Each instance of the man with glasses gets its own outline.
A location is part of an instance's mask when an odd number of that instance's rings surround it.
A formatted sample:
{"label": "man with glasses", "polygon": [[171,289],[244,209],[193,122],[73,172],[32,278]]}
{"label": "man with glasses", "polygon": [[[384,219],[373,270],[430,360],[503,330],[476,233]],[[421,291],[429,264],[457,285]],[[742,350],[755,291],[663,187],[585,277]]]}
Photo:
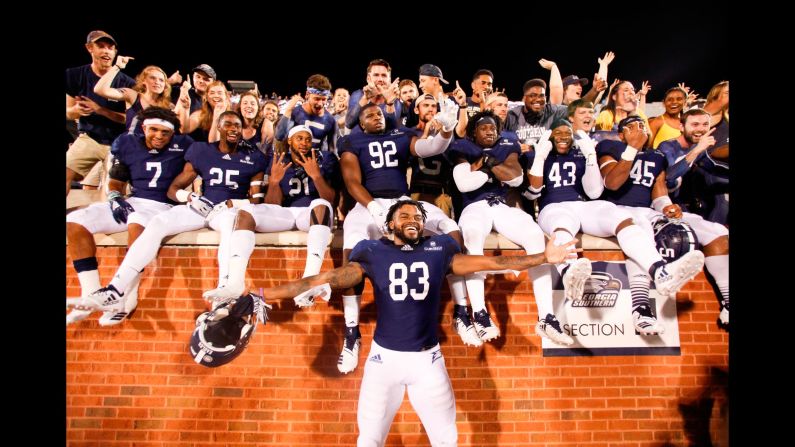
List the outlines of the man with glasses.
{"label": "man with glasses", "polygon": [[[523,145],[534,145],[545,131],[550,129],[551,124],[558,119],[565,119],[567,115],[567,106],[546,103],[546,81],[536,78],[526,82],[523,87],[523,101],[525,105],[509,110],[504,130],[514,131]],[[530,147],[523,147],[523,152]]]}

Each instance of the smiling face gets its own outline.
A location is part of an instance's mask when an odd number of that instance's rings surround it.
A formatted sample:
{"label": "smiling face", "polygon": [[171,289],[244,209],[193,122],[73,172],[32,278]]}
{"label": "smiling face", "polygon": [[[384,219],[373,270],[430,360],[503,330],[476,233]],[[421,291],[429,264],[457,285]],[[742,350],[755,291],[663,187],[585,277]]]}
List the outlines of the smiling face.
{"label": "smiling face", "polygon": [[240,98],[239,105],[239,111],[243,117],[247,120],[251,121],[255,119],[259,111],[259,100],[253,95],[249,94],[245,94]]}
{"label": "smiling face", "polygon": [[491,147],[495,144],[499,136],[499,133],[496,125],[492,121],[488,121],[476,126],[474,136],[475,143],[484,148]]}
{"label": "smiling face", "polygon": [[573,135],[572,128],[567,125],[561,125],[552,130],[551,137],[552,142],[555,149],[558,154],[565,155],[571,149],[573,142]]}
{"label": "smiling face", "polygon": [[219,120],[218,129],[220,136],[220,140],[225,142],[230,145],[236,145],[239,141],[241,137],[242,125],[241,121],[234,113],[227,113],[229,114],[222,115]]}
{"label": "smiling face", "polygon": [[542,112],[546,104],[545,88],[541,86],[534,86],[527,89],[524,93],[523,99],[525,106],[528,110],[538,114]]}
{"label": "smiling face", "polygon": [[400,242],[412,244],[416,243],[422,235],[424,227],[424,219],[422,213],[415,205],[409,204],[405,204],[395,211],[392,219],[389,223],[389,227],[394,233],[394,238],[396,243]]}
{"label": "smiling face", "polygon": [[686,98],[683,92],[677,90],[673,90],[667,94],[664,100],[664,105],[666,114],[673,116],[677,116],[683,109],[685,104]]}
{"label": "smiling face", "polygon": [[701,140],[702,136],[708,132],[710,127],[710,116],[707,114],[699,114],[697,115],[692,115],[687,117],[684,125],[679,127],[682,129],[684,139],[691,145],[697,144]]}
{"label": "smiling face", "polygon": [[143,126],[146,147],[150,149],[161,150],[170,142],[175,130],[161,124],[151,124]]}

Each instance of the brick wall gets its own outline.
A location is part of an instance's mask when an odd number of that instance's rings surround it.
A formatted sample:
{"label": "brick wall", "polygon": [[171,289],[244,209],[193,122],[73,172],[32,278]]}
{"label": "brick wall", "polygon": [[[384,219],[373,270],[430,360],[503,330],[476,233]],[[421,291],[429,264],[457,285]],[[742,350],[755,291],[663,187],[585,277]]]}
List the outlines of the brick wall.
{"label": "brick wall", "polygon": [[[355,445],[358,390],[374,327],[372,294],[368,283],[363,299],[361,367],[345,377],[335,369],[343,328],[341,302],[336,293],[330,304],[320,303],[310,310],[298,310],[291,301],[276,303],[267,326],[260,326],[245,353],[228,365],[213,370],[194,364],[186,348],[197,315],[205,308],[200,293],[215,286],[217,272],[214,247],[165,247],[144,273],[137,310],[132,319],[112,328],[99,327],[95,318],[67,327],[67,406],[66,437],[70,446],[230,446],[247,445],[318,446]],[[702,272],[677,295],[682,356],[542,357],[539,337],[531,329],[538,316],[526,272],[518,278],[501,275],[485,283],[493,315],[504,334],[494,343],[486,343],[483,348],[465,347],[451,328],[451,302],[446,289],[443,296],[442,347],[456,397],[460,446],[650,446],[727,445],[728,404],[725,385],[728,366],[728,335],[715,326],[719,306]],[[257,247],[252,257],[248,277],[258,286],[270,286],[302,275],[304,249]],[[406,399],[395,419],[386,445],[394,446],[428,445],[426,434]],[[109,280],[127,250],[122,247],[99,247],[98,256],[103,284]],[[79,282],[67,256],[67,296],[79,296]],[[619,251],[588,251],[592,260],[623,260]],[[341,250],[331,250],[322,269],[339,265]]]}

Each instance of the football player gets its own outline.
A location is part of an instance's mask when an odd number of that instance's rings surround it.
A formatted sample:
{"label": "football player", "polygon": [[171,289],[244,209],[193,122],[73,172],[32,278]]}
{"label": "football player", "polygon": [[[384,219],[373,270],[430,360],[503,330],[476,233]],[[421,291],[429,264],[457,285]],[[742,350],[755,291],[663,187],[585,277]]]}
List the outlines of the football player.
{"label": "football player", "polygon": [[[155,215],[168,210],[176,203],[167,196],[168,187],[183,169],[185,162],[185,151],[194,141],[187,135],[174,135],[179,123],[177,115],[169,109],[153,106],[139,112],[136,118],[143,125],[143,134],[123,134],[114,141],[111,150],[113,160],[109,173],[109,185],[108,204],[96,203],[67,215],[67,236],[69,252],[81,286],[81,296],[85,297],[101,287],[93,234],[128,231],[128,246],[132,245]],[[125,290],[127,298],[124,308],[103,313],[99,320],[99,325],[106,326],[118,324],[136,308],[139,281],[136,277]],[[91,311],[74,309],[66,317],[67,324],[82,320],[90,315]],[[128,198],[124,197],[128,182],[132,187],[132,195]]]}
{"label": "football player", "polygon": [[[723,236],[727,236],[729,232],[721,225],[708,222],[699,216],[682,212],[681,208],[672,202],[668,195],[666,184],[666,158],[661,152],[650,147],[649,138],[650,134],[642,117],[632,114],[618,122],[618,131],[621,141],[605,140],[599,143],[596,148],[605,187],[603,198],[630,212],[634,220],[649,236],[653,237],[652,222],[662,216],[683,219],[692,227],[705,247]],[[691,257],[692,261],[677,269],[667,266],[658,253],[656,257],[649,256],[645,259],[628,259],[626,264],[634,303],[641,304],[648,297],[649,275],[654,279],[656,288],[663,296],[672,295],[686,282],[698,273],[705,262],[704,257],[716,255],[711,249],[704,252],[692,251],[675,262]],[[725,244],[728,251],[728,237],[725,237],[715,245]],[[670,287],[660,286],[658,279],[672,283]],[[728,267],[724,273],[728,281]],[[726,318],[728,322],[728,307],[726,307]],[[707,268],[712,266],[711,260]]]}
{"label": "football player", "polygon": [[286,231],[297,229],[307,232],[307,251],[304,277],[315,275],[320,272],[326,248],[332,236],[331,231],[333,216],[331,203],[335,193],[333,186],[339,183],[339,165],[335,155],[326,151],[313,150],[311,146],[313,137],[311,130],[307,126],[299,125],[290,129],[288,139],[290,153],[287,161],[284,153],[273,160],[268,181],[269,187],[263,204],[247,204],[237,211],[236,225],[230,235],[229,279],[217,288],[203,293],[206,299],[227,299],[240,296],[245,290],[245,270],[255,246],[255,231],[264,233]]}
{"label": "football player", "polygon": [[361,385],[357,414],[359,433],[357,445],[383,446],[390,426],[406,392],[428,435],[431,445],[457,445],[456,409],[454,394],[437,337],[437,324],[440,307],[440,288],[446,274],[464,275],[484,270],[525,269],[545,262],[556,263],[576,255],[574,248],[575,240],[559,246],[550,241],[542,251],[525,256],[500,256],[490,257],[462,255],[458,244],[451,236],[443,234],[427,238],[422,236],[426,219],[424,204],[410,200],[401,200],[390,206],[385,218],[392,239],[362,240],[356,244],[346,265],[331,271],[265,290],[263,294],[268,300],[288,298],[311,291],[313,287],[324,286],[336,289],[354,287],[366,277],[372,282],[378,315],[372,344]]}

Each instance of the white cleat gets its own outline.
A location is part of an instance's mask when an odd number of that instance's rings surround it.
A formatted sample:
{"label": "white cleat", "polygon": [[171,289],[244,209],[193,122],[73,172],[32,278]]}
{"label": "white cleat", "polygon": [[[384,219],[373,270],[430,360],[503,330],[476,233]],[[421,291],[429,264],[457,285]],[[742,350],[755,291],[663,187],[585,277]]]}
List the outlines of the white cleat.
{"label": "white cleat", "polygon": [[494,323],[486,309],[481,309],[483,310],[473,313],[473,321],[477,335],[483,342],[487,342],[497,338],[500,336],[500,330]]}
{"label": "white cleat", "polygon": [[106,327],[107,326],[113,326],[119,324],[133,312],[137,306],[138,301],[136,292],[135,296],[130,296],[126,298],[124,308],[123,310],[114,312],[113,311],[105,312],[103,314],[98,321],[100,326]]}
{"label": "white cleat", "polygon": [[337,366],[339,371],[344,374],[352,372],[358,366],[359,356],[359,352],[361,344],[361,337],[358,325],[353,327],[346,327],[344,340],[343,349],[339,357]]}
{"label": "white cleat", "polygon": [[554,315],[550,313],[543,319],[538,321],[535,327],[535,331],[537,335],[548,338],[554,343],[567,346],[573,344],[574,340],[563,332],[557,319]]}
{"label": "white cleat", "polygon": [[729,303],[728,299],[721,301],[721,309],[719,315],[718,324],[720,328],[729,329]]}
{"label": "white cleat", "polygon": [[205,300],[213,303],[213,310],[218,306],[231,300],[239,298],[245,290],[245,285],[237,286],[230,284],[226,284],[205,292],[202,295]]}
{"label": "white cleat", "polygon": [[77,310],[89,312],[89,314],[94,311],[113,312],[123,311],[125,303],[125,297],[116,290],[114,286],[110,285],[107,287],[99,289],[87,296],[79,298],[67,299],[67,307],[72,307]]}
{"label": "white cleat", "polygon": [[582,298],[585,283],[591,275],[592,270],[591,261],[586,258],[579,258],[568,266],[566,271],[563,276],[564,298],[572,300],[578,300]]}
{"label": "white cleat", "polygon": [[636,331],[641,335],[652,335],[663,334],[665,330],[664,326],[654,317],[649,306],[645,305],[642,305],[635,308],[632,313],[633,319],[633,324]]}
{"label": "white cleat", "polygon": [[681,288],[686,283],[700,272],[704,264],[704,254],[700,251],[696,250],[687,253],[677,260],[660,267],[655,272],[654,279],[655,287],[662,296],[674,296]]}
{"label": "white cleat", "polygon": [[66,315],[66,323],[67,325],[75,323],[83,320],[87,318],[93,311],[89,311],[73,309]]}
{"label": "white cleat", "polygon": [[476,347],[482,346],[483,342],[478,336],[475,328],[467,312],[466,306],[454,305],[453,326],[465,345],[470,345]]}

